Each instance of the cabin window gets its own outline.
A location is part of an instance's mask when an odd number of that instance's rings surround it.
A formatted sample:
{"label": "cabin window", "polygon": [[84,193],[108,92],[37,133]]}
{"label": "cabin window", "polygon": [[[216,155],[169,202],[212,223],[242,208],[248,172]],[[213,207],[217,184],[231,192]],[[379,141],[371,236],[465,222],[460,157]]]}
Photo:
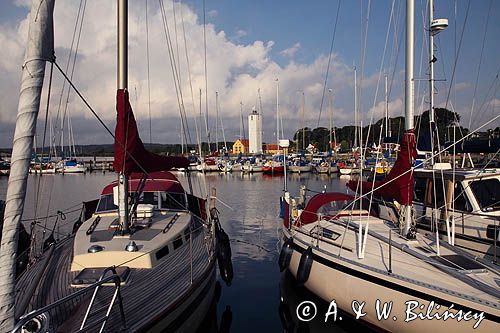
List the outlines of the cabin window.
{"label": "cabin window", "polygon": [[158,260],[169,254],[169,246],[167,245],[166,245],[160,249],[160,250],[156,252],[155,256],[157,260]]}
{"label": "cabin window", "polygon": [[454,205],[455,209],[460,211],[464,211],[471,212],[472,210],[471,204],[470,204],[462,185],[459,183],[455,183],[454,190],[454,199],[455,197]]}
{"label": "cabin window", "polygon": [[422,202],[422,204],[425,200],[425,196],[427,183],[427,179],[425,178],[415,178],[414,191],[414,200],[417,202]]}
{"label": "cabin window", "polygon": [[185,197],[183,193],[181,193],[161,192],[160,194],[161,200],[161,209],[186,210]]}
{"label": "cabin window", "polygon": [[158,207],[158,193],[156,192],[142,192],[139,197],[138,202],[138,204],[147,204],[154,205],[155,209],[159,208]]}
{"label": "cabin window", "polygon": [[473,181],[470,186],[480,206],[481,210],[485,211],[489,211],[496,210],[500,209],[500,181],[497,179],[487,179],[485,180]]}
{"label": "cabin window", "polygon": [[114,203],[112,194],[108,195],[102,195],[100,199],[97,207],[96,212],[101,212],[110,211],[118,209],[118,208]]}

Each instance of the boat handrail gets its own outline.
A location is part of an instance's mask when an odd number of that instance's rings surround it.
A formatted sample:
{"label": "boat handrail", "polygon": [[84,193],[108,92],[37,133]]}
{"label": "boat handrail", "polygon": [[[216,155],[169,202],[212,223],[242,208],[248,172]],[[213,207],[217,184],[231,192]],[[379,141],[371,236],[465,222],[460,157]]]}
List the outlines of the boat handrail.
{"label": "boat handrail", "polygon": [[[36,310],[34,310],[20,317],[13,329],[11,333],[20,332],[24,325],[38,316],[66,302],[74,299],[86,294],[92,290],[94,290],[92,297],[80,327],[79,332],[84,331],[89,328],[85,326],[100,287],[106,283],[113,281],[115,289],[110,303],[107,309],[105,316],[89,325],[92,326],[102,323],[99,332],[103,332],[108,319],[117,297],[120,310],[121,319],[123,324],[123,328],[126,329],[126,320],[120,291],[121,279],[117,273],[115,267],[111,266],[103,270],[103,271],[98,281],[90,285],[56,301],[46,306]],[[106,274],[111,271],[113,274],[106,277]]]}

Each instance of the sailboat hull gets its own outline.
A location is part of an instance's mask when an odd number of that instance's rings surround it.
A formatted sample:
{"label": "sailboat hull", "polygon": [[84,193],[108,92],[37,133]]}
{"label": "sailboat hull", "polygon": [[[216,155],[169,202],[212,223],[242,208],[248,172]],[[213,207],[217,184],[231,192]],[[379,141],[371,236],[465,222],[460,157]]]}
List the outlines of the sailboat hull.
{"label": "sailboat hull", "polygon": [[[310,291],[329,303],[334,300],[337,307],[350,315],[355,316],[354,309],[360,304],[364,303],[362,310],[366,315],[358,319],[385,331],[398,332],[443,332],[447,331],[460,332],[471,332],[477,320],[459,321],[455,319],[441,320],[426,318],[414,318],[412,314],[420,314],[424,317],[428,311],[435,314],[437,303],[440,314],[451,308],[453,313],[460,309],[466,312],[479,313],[485,308],[478,308],[477,304],[452,295],[447,289],[432,288],[424,283],[417,281],[398,279],[397,274],[393,276],[384,272],[374,270],[370,267],[347,259],[342,256],[330,254],[324,242],[320,242],[319,248],[314,248],[310,273],[304,285]],[[301,239],[294,237],[292,246],[293,250],[289,264],[287,268],[295,278],[298,278],[301,258],[310,245],[313,238],[301,235]],[[489,332],[498,330],[499,310],[490,309],[484,311],[485,317],[474,331],[483,332]],[[377,319],[377,302],[380,310],[387,304],[392,306],[391,310],[387,319]],[[284,228],[284,242],[291,236],[288,230]],[[415,304],[422,305],[424,309],[418,308],[407,310]],[[350,251],[347,247],[342,251]],[[340,249],[335,247],[337,254]]]}
{"label": "sailboat hull", "polygon": [[[174,252],[170,253],[162,264],[153,269],[130,269],[130,274],[121,288],[121,292],[126,320],[127,329],[122,331],[123,323],[120,316],[118,304],[114,305],[104,331],[117,332],[117,331],[136,332],[149,330],[188,331],[195,330],[208,309],[214,291],[215,281],[215,258],[213,254],[208,257],[204,231],[193,234],[192,249],[187,241]],[[16,310],[24,308],[17,316],[45,306],[74,293],[80,289],[71,284],[78,272],[71,271],[70,267],[73,257],[73,237],[61,242],[53,249],[47,251],[36,264],[30,267],[17,281],[16,288],[19,292],[16,298]],[[81,297],[69,301],[48,311],[48,326],[54,331],[77,331],[83,319],[94,289]],[[114,291],[113,286],[105,286],[100,289],[92,311],[109,305]],[[192,271],[188,263],[191,253],[193,260]],[[91,318],[87,323],[95,319]]]}

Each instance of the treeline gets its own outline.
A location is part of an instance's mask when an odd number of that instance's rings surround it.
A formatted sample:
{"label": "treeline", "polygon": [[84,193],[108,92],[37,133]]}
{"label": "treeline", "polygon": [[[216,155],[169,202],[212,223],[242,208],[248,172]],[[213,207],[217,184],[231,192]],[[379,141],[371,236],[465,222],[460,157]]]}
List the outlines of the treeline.
{"label": "treeline", "polygon": [[[468,134],[469,130],[459,125],[460,117],[458,113],[442,108],[435,108],[435,122],[440,142],[442,144],[453,139],[453,125],[457,124],[455,131],[455,139],[457,140]],[[330,132],[328,128],[320,127],[313,129],[308,127],[297,130],[294,135],[292,145],[298,151],[305,149],[311,144],[321,151],[327,151],[330,138]],[[376,144],[383,142],[386,136],[385,121],[385,117],[370,125],[362,127],[362,134],[363,146],[367,140],[369,145]],[[355,145],[355,139],[356,127],[351,125],[350,126],[336,127],[332,129],[332,140],[341,146],[341,151],[347,151]],[[430,131],[429,112],[425,111],[422,115],[415,116],[414,122],[416,135],[417,135],[420,149],[424,149],[430,146]],[[405,126],[405,121],[404,117],[389,118],[388,135],[391,142],[397,142],[402,136]],[[357,129],[358,137],[356,143],[359,144],[359,136],[360,128],[358,125]],[[492,131],[498,135],[498,128]]]}

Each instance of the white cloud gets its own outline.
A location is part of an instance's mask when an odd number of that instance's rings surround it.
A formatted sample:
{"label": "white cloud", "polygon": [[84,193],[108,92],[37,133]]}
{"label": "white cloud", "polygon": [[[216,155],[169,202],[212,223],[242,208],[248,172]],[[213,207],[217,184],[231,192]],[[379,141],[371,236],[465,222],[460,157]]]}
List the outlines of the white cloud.
{"label": "white cloud", "polygon": [[[244,113],[250,112],[252,106],[257,105],[257,89],[261,91],[264,116],[274,118],[276,101],[276,77],[280,83],[280,108],[285,128],[295,129],[300,112],[294,110],[294,101],[297,89],[306,93],[306,120],[309,126],[316,126],[323,89],[323,83],[328,57],[320,54],[310,65],[292,62],[283,67],[272,60],[270,54],[275,42],[257,40],[248,44],[242,44],[228,39],[224,31],[218,30],[212,23],[206,26],[209,108],[212,115],[215,108],[215,91],[219,92],[221,108],[219,113],[224,120],[226,131],[239,127],[240,100],[244,105]],[[116,2],[88,2],[73,81],[101,117],[109,122],[115,118],[116,64],[116,20],[112,18],[116,12]],[[181,87],[188,116],[198,115],[199,88],[202,89],[204,103],[205,85],[203,47],[203,27],[194,11],[184,4],[176,5],[177,31],[177,40],[175,34],[172,6],[165,3],[165,7],[175,55],[177,59],[176,40],[178,45]],[[166,122],[173,128],[178,127],[178,106],[159,8],[151,8],[149,12],[149,33],[151,80],[151,113],[156,122],[173,119]],[[5,56],[0,58],[0,107],[1,122],[15,122],[20,74],[27,31],[27,18],[18,24],[0,26],[0,42]],[[148,104],[146,58],[146,32],[143,3],[130,2],[129,7],[129,87],[133,108],[140,123],[148,118]],[[332,60],[328,85],[340,98],[334,103],[337,123],[350,120],[350,114],[344,115],[342,110],[351,110],[352,69],[335,55]],[[55,6],[55,36],[57,61],[64,68],[66,64],[78,7],[77,2],[61,1]],[[92,120],[92,116],[75,94],[71,94],[68,106],[75,118]],[[51,113],[56,114],[62,84],[61,75],[55,74],[52,88]],[[194,98],[194,109],[191,97],[181,20],[181,14],[184,21]],[[178,133],[169,134],[170,128],[160,133],[167,142],[178,141]],[[75,121],[73,125],[77,137],[85,136],[85,132],[80,133],[79,123]],[[11,143],[1,138],[0,146],[7,146]],[[325,99],[322,121],[324,123],[327,105]],[[267,130],[264,138],[268,140],[272,130]],[[81,140],[90,143],[98,137]],[[298,49],[301,45],[297,43],[293,46]],[[270,127],[274,120],[268,122]]]}
{"label": "white cloud", "polygon": [[281,51],[280,53],[281,55],[286,57],[290,57],[290,58],[294,56],[299,49],[301,48],[301,44],[298,42],[291,47]]}
{"label": "white cloud", "polygon": [[207,12],[208,16],[212,18],[218,16],[218,11],[216,10],[211,10]]}

